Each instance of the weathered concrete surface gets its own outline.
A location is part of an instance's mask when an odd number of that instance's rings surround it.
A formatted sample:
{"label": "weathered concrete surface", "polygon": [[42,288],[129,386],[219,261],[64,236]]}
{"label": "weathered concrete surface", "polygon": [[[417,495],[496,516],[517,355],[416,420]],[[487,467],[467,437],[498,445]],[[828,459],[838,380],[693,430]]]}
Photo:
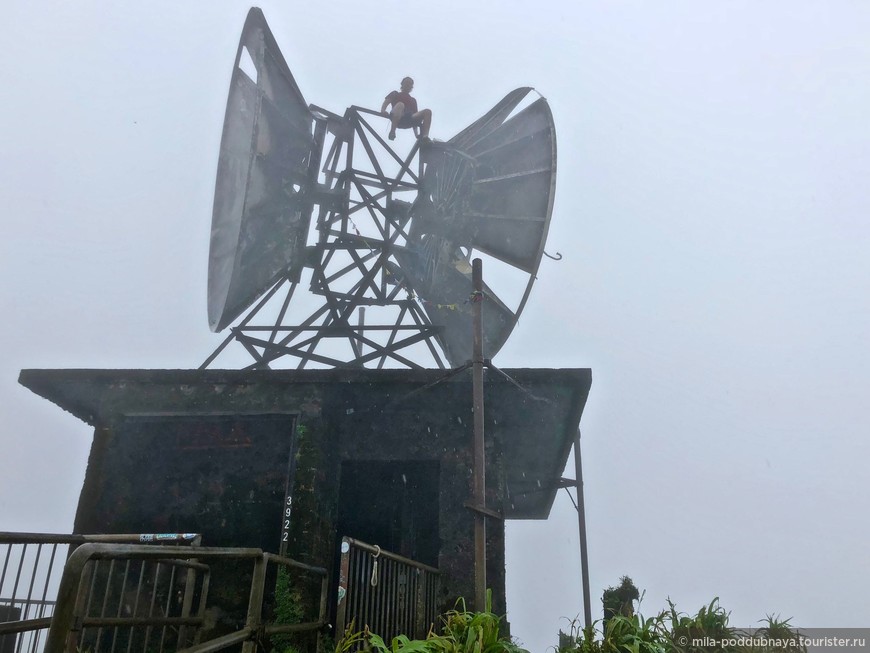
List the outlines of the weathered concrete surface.
{"label": "weathered concrete surface", "polygon": [[[394,484],[407,470],[395,500],[409,503],[395,512],[424,514],[427,501],[438,518],[410,520],[419,537],[393,537],[396,546],[432,553],[419,539],[432,537],[433,524],[437,524],[437,565],[442,571],[443,602],[449,606],[457,596],[472,596],[473,518],[464,504],[471,501],[471,372],[448,378],[439,370],[304,370],[300,371],[152,370],[22,370],[19,382],[95,427],[95,435],[76,520],[76,531],[109,531],[200,530],[207,544],[256,545],[276,552],[280,547],[286,486],[290,477],[293,503],[287,554],[309,563],[331,567],[338,542],[339,532],[340,501],[357,503],[356,511],[366,510],[366,494],[390,496],[379,484],[387,474],[373,472],[396,467],[389,475]],[[539,519],[548,516],[591,384],[590,370],[505,369],[516,384],[489,370],[486,377],[487,506],[510,519]],[[495,610],[504,613],[504,526],[498,519],[488,519],[488,584],[494,589]],[[371,462],[373,476],[346,471],[342,482],[342,463],[359,465]],[[354,528],[361,528],[361,520],[344,520]]]}

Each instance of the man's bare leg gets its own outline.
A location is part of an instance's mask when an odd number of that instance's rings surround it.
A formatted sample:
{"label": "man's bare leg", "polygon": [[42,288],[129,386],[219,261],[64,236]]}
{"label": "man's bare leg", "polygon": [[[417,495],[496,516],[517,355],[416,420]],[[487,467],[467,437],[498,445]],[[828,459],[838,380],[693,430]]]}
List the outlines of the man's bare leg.
{"label": "man's bare leg", "polygon": [[398,102],[393,107],[391,117],[391,128],[387,138],[393,141],[396,137],[396,129],[404,114],[404,103]]}
{"label": "man's bare leg", "polygon": [[431,125],[432,113],[430,109],[425,109],[416,113],[412,116],[414,120],[419,121],[421,129],[420,138],[428,138]]}

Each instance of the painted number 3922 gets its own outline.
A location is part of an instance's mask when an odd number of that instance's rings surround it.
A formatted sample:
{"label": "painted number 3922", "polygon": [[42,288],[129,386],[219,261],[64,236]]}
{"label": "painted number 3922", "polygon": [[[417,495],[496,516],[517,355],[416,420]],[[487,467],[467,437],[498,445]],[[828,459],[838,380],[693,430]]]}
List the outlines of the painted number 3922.
{"label": "painted number 3922", "polygon": [[289,536],[291,510],[292,498],[287,496],[284,512],[284,516],[281,541],[284,542],[288,542]]}

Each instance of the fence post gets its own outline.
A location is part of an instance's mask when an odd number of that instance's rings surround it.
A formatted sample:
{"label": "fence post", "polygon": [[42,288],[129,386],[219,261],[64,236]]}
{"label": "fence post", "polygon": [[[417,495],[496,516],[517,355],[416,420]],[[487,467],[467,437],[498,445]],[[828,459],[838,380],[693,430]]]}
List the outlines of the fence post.
{"label": "fence post", "polygon": [[262,608],[264,596],[267,563],[266,556],[262,554],[255,559],[246,623],[246,629],[250,630],[249,638],[244,643],[242,647],[242,653],[254,653],[258,650],[257,641],[261,633]]}
{"label": "fence post", "polygon": [[426,637],[423,632],[426,627],[426,611],[425,607],[426,603],[425,596],[425,592],[427,584],[428,572],[417,569],[416,588],[415,623],[415,637],[420,638]]}
{"label": "fence post", "polygon": [[[350,555],[350,543],[347,537],[343,537],[341,544],[340,568],[337,592],[336,617],[336,631],[335,636],[339,639],[344,636],[344,631],[347,626],[346,621],[347,612],[348,592],[349,559]],[[357,628],[361,625],[357,623]]]}
{"label": "fence post", "polygon": [[74,638],[68,643],[74,623],[76,609],[79,603],[79,586],[83,571],[95,548],[94,544],[87,543],[80,546],[70,555],[64,568],[57,596],[57,601],[46,641],[46,653],[60,653],[66,650],[75,651],[76,642]]}
{"label": "fence post", "polygon": [[322,647],[322,634],[328,623],[327,609],[328,603],[329,579],[328,575],[324,575],[321,581],[321,591],[319,612],[318,617],[318,621],[322,626],[317,632],[316,637],[317,637],[315,649],[316,653],[321,653]]}

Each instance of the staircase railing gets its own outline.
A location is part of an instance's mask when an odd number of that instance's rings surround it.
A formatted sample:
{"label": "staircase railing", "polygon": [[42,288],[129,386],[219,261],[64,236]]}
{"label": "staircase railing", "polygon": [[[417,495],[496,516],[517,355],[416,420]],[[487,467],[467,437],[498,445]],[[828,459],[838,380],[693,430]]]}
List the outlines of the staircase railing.
{"label": "staircase railing", "polygon": [[69,553],[77,546],[89,542],[122,543],[185,544],[196,547],[200,541],[199,534],[61,534],[0,532],[0,653],[37,653],[45,647],[44,635],[50,624],[56,602],[55,600],[62,570]]}
{"label": "staircase railing", "polygon": [[[55,653],[85,651],[92,653],[118,653],[180,651],[203,653],[233,648],[252,653],[260,643],[275,635],[320,630],[327,626],[327,573],[325,569],[251,548],[226,548],[170,545],[164,546],[87,541],[76,541],[77,547],[68,556],[55,592],[43,588],[39,598],[33,599],[33,588],[41,586],[35,581],[28,581],[28,598],[33,605],[53,603],[53,612],[28,616],[20,612],[0,624],[0,653]],[[267,583],[275,580],[281,567],[293,572],[303,572],[320,577],[320,605],[316,619],[303,623],[277,623],[273,617],[264,617],[264,600],[267,595]],[[216,593],[213,568],[228,564],[240,567],[233,583],[234,599],[239,578],[248,584],[247,602],[239,601],[243,614],[239,623],[230,628],[215,628],[209,612],[222,607],[209,599]],[[15,567],[14,598],[27,564],[10,565],[8,552],[4,569]],[[59,566],[57,551],[52,551],[50,569]],[[43,643],[39,636],[47,627],[48,631]],[[21,635],[26,633],[32,634],[26,643]]]}

